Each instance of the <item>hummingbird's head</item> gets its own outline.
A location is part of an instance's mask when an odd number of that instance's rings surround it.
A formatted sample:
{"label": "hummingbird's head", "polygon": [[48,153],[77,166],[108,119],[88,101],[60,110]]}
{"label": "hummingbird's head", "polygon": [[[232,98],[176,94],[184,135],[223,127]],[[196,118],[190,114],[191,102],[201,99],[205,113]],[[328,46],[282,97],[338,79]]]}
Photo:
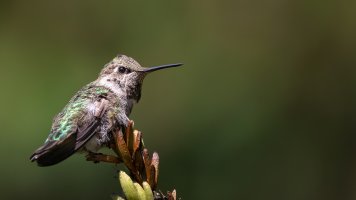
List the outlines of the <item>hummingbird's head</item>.
{"label": "hummingbird's head", "polygon": [[127,97],[134,100],[138,102],[141,96],[141,89],[143,80],[146,75],[154,71],[166,68],[175,67],[183,65],[179,63],[146,68],[142,67],[139,63],[132,58],[124,55],[119,55],[112,60],[112,61],[105,65],[100,74],[96,82],[100,85],[106,86],[118,94],[126,94]]}

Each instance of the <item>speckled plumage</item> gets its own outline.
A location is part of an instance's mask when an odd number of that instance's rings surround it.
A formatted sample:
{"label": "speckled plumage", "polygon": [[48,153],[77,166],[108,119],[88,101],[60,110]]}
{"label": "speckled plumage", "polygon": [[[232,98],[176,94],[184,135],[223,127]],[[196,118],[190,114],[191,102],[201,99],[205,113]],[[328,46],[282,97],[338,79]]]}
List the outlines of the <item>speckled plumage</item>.
{"label": "speckled plumage", "polygon": [[124,55],[119,55],[109,63],[105,65],[98,78],[94,81],[85,86],[75,94],[69,102],[63,109],[54,119],[50,133],[43,146],[36,150],[30,159],[37,162],[39,166],[48,166],[60,162],[78,151],[97,152],[102,146],[108,146],[112,141],[112,130],[126,126],[129,120],[128,116],[131,112],[134,103],[140,101],[142,83],[144,78],[149,72],[165,68],[178,66],[181,64],[177,64],[148,68],[144,68],[137,62],[133,59]]}
{"label": "speckled plumage", "polygon": [[87,115],[91,115],[89,107],[94,102],[98,100],[102,97],[106,97],[112,92],[108,89],[104,87],[100,86],[96,86],[91,83],[83,88],[74,96],[60,113],[56,117],[53,123],[51,132],[46,141],[47,142],[59,141],[64,139],[68,134],[75,131],[81,123],[85,123],[85,119],[83,122],[78,121]]}

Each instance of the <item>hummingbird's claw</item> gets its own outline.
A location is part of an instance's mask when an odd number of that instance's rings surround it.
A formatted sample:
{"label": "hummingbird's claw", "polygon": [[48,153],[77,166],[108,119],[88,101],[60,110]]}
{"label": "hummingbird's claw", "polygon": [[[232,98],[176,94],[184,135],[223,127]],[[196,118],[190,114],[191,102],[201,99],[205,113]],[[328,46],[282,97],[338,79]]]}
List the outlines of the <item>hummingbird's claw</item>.
{"label": "hummingbird's claw", "polygon": [[103,153],[95,153],[91,152],[86,156],[86,160],[89,161],[93,161],[94,163],[105,162],[109,163],[113,163],[117,164],[122,162],[122,160],[115,156],[102,154]]}

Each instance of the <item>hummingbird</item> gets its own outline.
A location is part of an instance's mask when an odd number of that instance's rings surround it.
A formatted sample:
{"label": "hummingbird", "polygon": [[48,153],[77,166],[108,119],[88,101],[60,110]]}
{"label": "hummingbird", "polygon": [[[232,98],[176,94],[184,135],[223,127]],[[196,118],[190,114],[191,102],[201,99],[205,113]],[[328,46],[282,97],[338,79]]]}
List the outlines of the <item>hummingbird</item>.
{"label": "hummingbird", "polygon": [[36,161],[39,166],[50,166],[60,162],[77,152],[95,153],[103,147],[109,146],[113,140],[112,131],[116,128],[124,129],[129,124],[129,116],[135,103],[138,103],[141,97],[141,90],[143,81],[146,75],[152,72],[162,69],[181,66],[182,63],[170,64],[146,68],[142,66],[132,58],[125,55],[118,55],[103,67],[97,79],[83,87],[74,95],[63,109],[53,120],[52,126],[49,134],[43,145],[32,154],[30,158],[32,162]]}

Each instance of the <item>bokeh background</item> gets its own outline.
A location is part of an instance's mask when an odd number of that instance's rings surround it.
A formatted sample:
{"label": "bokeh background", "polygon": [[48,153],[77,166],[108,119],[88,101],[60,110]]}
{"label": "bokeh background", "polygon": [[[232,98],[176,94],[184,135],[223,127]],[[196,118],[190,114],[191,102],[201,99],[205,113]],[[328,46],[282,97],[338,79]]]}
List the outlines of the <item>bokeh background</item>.
{"label": "bokeh background", "polygon": [[33,151],[43,143],[49,131],[53,117],[60,111],[75,92],[87,83],[95,79],[103,65],[119,53],[132,56],[145,66],[179,62],[185,63],[184,67],[157,72],[146,78],[141,101],[134,109],[131,118],[135,120],[136,127],[144,132],[145,143],[151,151],[157,150],[161,157],[159,188],[164,191],[176,188],[182,199],[271,199],[275,200],[324,199],[356,199],[355,75],[356,53],[356,1],[280,0],[263,1],[257,0],[154,1],[90,0],[81,1],[9,0],[0,2],[0,124],[0,199],[110,199],[110,194],[121,191],[116,174],[118,168],[108,164],[93,164],[85,161],[83,155],[76,155],[53,167],[41,168],[27,160]]}

